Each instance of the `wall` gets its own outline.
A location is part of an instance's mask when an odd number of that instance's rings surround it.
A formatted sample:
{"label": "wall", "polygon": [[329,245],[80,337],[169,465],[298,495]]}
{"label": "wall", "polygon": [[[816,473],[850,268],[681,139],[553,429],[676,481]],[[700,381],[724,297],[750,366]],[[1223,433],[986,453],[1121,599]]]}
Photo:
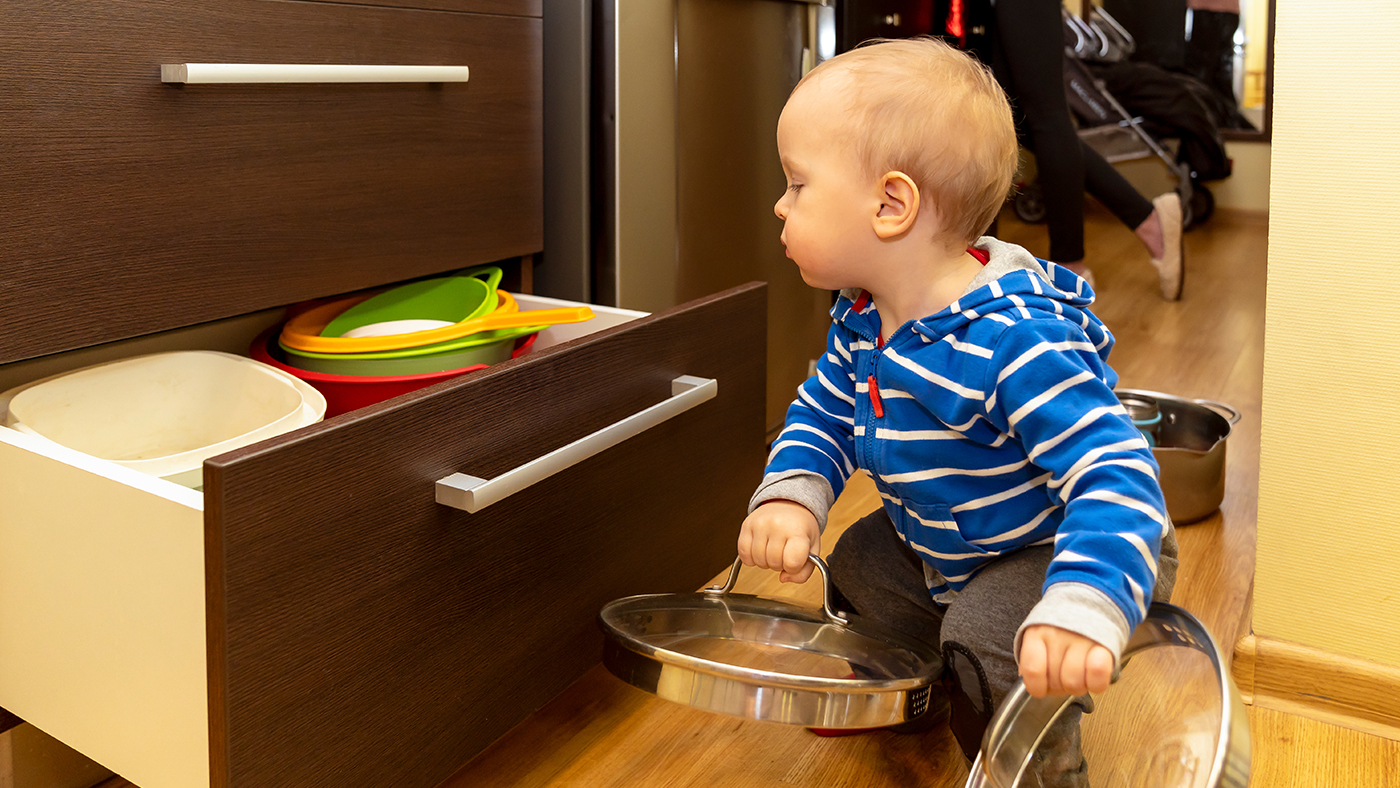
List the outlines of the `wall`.
{"label": "wall", "polygon": [[678,274],[676,167],[676,78],[675,5],[673,0],[617,0],[615,25],[617,46],[616,81],[617,188],[615,210],[616,252],[619,272],[615,300],[602,300],[625,308],[654,312],[674,306]]}
{"label": "wall", "polygon": [[[1256,212],[1269,211],[1270,183],[1270,147],[1269,143],[1231,141],[1226,144],[1227,156],[1234,160],[1232,176],[1224,180],[1207,182],[1206,186],[1215,197],[1217,208]],[[1142,193],[1151,197],[1174,188],[1175,182],[1162,161],[1155,157],[1119,163],[1116,168]]]}
{"label": "wall", "polygon": [[1400,0],[1277,0],[1277,15],[1270,237],[1257,563],[1253,627],[1256,635],[1304,644],[1325,651],[1400,667],[1400,420],[1391,413],[1400,400],[1400,279],[1395,273],[1400,237],[1400,197],[1391,179],[1400,169],[1400,96],[1394,91],[1395,42],[1400,36]]}

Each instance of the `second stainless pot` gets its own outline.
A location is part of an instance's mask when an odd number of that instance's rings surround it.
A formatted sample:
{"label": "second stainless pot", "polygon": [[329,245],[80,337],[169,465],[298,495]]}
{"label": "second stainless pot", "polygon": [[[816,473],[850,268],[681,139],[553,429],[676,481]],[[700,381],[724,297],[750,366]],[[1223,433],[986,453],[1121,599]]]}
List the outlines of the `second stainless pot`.
{"label": "second stainless pot", "polygon": [[1130,389],[1117,389],[1118,398],[1140,400],[1146,398],[1155,401],[1160,413],[1160,421],[1155,425],[1153,454],[1160,468],[1160,481],[1170,518],[1178,525],[1201,520],[1215,512],[1223,501],[1225,480],[1226,443],[1233,427],[1241,418],[1240,412],[1228,404],[1204,399],[1188,399],[1158,392]]}

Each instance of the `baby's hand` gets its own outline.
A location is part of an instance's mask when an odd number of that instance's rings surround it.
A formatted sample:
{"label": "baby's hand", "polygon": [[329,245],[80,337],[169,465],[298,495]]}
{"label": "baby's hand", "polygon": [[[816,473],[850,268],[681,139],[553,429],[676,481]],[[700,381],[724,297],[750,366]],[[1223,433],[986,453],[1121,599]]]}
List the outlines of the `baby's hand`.
{"label": "baby's hand", "polygon": [[738,554],[745,565],[781,571],[780,578],[782,582],[805,583],[814,569],[807,557],[819,549],[820,533],[816,518],[803,506],[788,501],[774,500],[761,505],[745,519],[738,540]]}
{"label": "baby's hand", "polygon": [[1046,625],[1032,625],[1023,632],[1019,662],[1019,673],[1029,693],[1034,697],[1049,695],[1081,695],[1087,692],[1099,693],[1109,689],[1113,669],[1113,657],[1110,650],[1090,639],[1058,627]]}

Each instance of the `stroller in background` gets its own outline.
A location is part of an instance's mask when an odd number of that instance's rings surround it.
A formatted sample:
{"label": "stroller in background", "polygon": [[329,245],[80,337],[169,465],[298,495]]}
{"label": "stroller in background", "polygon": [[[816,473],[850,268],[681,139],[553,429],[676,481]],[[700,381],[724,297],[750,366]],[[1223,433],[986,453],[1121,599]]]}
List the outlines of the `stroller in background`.
{"label": "stroller in background", "polygon": [[[1126,60],[1136,48],[1132,36],[1106,12],[1096,7],[1088,21],[1062,8],[1065,38],[1064,80],[1067,99],[1078,126],[1079,138],[1111,163],[1157,157],[1176,179],[1176,189],[1181,199],[1184,227],[1190,228],[1207,220],[1214,209],[1214,197],[1206,187],[1197,182],[1189,164],[1177,160],[1164,144],[1145,129],[1143,118],[1130,114],[1090,71],[1085,62],[1111,63]],[[1028,223],[1040,223],[1046,219],[1045,201],[1039,185],[1035,182],[1023,185],[1012,202],[1017,217]]]}

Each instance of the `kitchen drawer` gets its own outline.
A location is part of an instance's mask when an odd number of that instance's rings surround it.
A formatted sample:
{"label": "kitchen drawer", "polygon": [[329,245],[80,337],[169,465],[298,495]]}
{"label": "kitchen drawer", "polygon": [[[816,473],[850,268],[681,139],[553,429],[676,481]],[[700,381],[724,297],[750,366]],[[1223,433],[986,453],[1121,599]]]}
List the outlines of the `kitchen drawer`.
{"label": "kitchen drawer", "polygon": [[[95,3],[58,0],[6,0],[0,47],[7,76],[0,88],[0,172],[5,188],[0,220],[0,364],[103,343],[538,251],[542,248],[542,22],[541,18],[315,2],[130,0]],[[164,84],[162,64],[229,63],[468,66],[466,83],[334,84]],[[463,7],[518,7],[518,2],[457,3]]]}
{"label": "kitchen drawer", "polygon": [[[732,560],[737,530],[764,463],[765,288],[753,283],[649,317],[612,310],[599,323],[621,323],[586,334],[588,324],[549,329],[532,354],[207,461],[203,494],[0,430],[0,705],[144,788],[361,786],[432,787],[595,664],[602,654],[595,614],[607,600],[634,593],[693,590]],[[717,395],[647,430],[471,514],[436,502],[436,482],[459,472],[491,479],[671,397],[673,380],[686,375],[717,380]]]}
{"label": "kitchen drawer", "polygon": [[[417,9],[422,9],[539,17],[543,12],[543,0],[303,0],[307,2],[326,2],[384,6]],[[279,2],[283,0],[263,0],[267,2]]]}

